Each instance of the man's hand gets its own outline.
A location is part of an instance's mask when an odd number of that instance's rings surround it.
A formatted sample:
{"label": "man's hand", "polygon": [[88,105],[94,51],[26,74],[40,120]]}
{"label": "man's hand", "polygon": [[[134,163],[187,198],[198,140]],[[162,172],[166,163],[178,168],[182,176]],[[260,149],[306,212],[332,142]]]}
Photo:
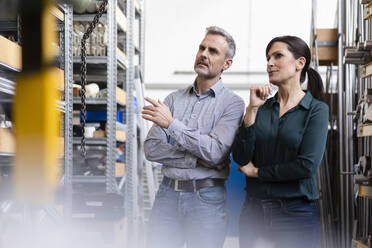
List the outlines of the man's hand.
{"label": "man's hand", "polygon": [[238,170],[244,174],[248,177],[257,178],[258,176],[258,168],[255,167],[252,162],[250,162],[246,165],[242,166],[238,165]]}
{"label": "man's hand", "polygon": [[169,109],[164,103],[159,100],[157,101],[148,97],[144,99],[148,102],[152,104],[153,105],[144,106],[142,112],[142,117],[145,119],[153,122],[159,126],[163,128],[168,128],[171,123],[174,119]]}
{"label": "man's hand", "polygon": [[198,157],[197,163],[201,165],[202,165],[207,168],[216,169],[220,171],[224,169],[226,167],[230,165],[230,158],[228,157],[227,159],[220,164],[216,165],[211,165],[205,161],[199,158]]}

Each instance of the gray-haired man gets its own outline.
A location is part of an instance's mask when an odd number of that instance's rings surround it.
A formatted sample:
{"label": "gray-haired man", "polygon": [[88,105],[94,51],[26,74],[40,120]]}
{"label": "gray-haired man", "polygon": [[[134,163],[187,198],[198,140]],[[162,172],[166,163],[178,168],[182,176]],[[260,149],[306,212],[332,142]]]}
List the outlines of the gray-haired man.
{"label": "gray-haired man", "polygon": [[186,243],[188,248],[214,248],[223,247],[227,225],[227,216],[225,206],[226,197],[225,182],[229,174],[229,167],[226,162],[237,130],[244,112],[244,103],[242,99],[223,86],[220,75],[231,66],[233,57],[235,53],[235,43],[230,34],[218,27],[209,27],[196,55],[194,69],[197,74],[194,84],[185,89],[174,92],[167,96],[164,102],[146,98],[151,105],[143,107],[143,118],[154,122],[145,142],[145,153],[148,160],[163,163],[162,171],[164,178],[157,194],[150,219],[150,225],[148,233],[148,247],[174,248],[181,247]]}

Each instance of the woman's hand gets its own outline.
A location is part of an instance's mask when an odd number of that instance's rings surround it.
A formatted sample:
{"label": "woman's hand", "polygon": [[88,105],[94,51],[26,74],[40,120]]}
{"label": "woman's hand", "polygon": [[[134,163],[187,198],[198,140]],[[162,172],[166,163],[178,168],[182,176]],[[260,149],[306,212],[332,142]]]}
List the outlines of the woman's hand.
{"label": "woman's hand", "polygon": [[242,166],[238,165],[238,170],[247,176],[247,177],[258,178],[258,168],[255,167],[252,162],[250,162],[246,165]]}
{"label": "woman's hand", "polygon": [[254,124],[257,112],[259,107],[263,105],[267,99],[270,94],[271,96],[272,90],[272,86],[269,82],[269,84],[259,86],[255,86],[250,88],[250,102],[248,106],[246,108],[246,112],[244,118],[244,123],[247,128],[253,124]]}
{"label": "woman's hand", "polygon": [[250,88],[250,99],[249,106],[253,108],[257,108],[263,105],[267,99],[272,93],[272,86],[270,83],[265,85],[255,86]]}

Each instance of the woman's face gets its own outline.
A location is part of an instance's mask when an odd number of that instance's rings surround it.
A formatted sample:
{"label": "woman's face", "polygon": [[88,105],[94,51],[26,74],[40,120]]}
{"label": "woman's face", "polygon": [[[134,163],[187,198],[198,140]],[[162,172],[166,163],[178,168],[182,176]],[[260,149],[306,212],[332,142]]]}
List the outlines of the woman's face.
{"label": "woman's face", "polygon": [[274,42],[271,47],[267,55],[267,70],[269,78],[270,83],[275,84],[273,85],[278,85],[291,79],[298,77],[298,81],[303,66],[301,60],[304,60],[304,56],[298,59],[295,59],[292,53],[288,49],[287,44],[283,42]]}

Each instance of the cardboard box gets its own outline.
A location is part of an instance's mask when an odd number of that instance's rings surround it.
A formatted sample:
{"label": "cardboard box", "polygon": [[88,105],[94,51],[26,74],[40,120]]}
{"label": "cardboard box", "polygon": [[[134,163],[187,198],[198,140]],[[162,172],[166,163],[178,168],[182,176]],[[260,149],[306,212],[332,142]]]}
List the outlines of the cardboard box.
{"label": "cardboard box", "polygon": [[0,128],[0,153],[15,153],[16,149],[15,142],[15,136],[11,129],[9,128]]}
{"label": "cardboard box", "polygon": [[117,103],[124,105],[126,105],[126,92],[118,87],[116,87],[116,99]]}
{"label": "cardboard box", "polygon": [[359,124],[357,127],[357,137],[361,137],[372,136],[372,124]]}
{"label": "cardboard box", "polygon": [[102,130],[96,130],[95,132],[94,130],[93,137],[96,138],[102,138],[106,137],[106,132]]}
{"label": "cardboard box", "polygon": [[0,51],[1,49],[0,56],[0,62],[1,62],[9,66],[18,70],[22,70],[22,48],[16,43],[11,41],[4,37],[0,35]]}
{"label": "cardboard box", "polygon": [[64,157],[64,151],[65,151],[64,147],[65,149],[64,144],[64,137],[58,137],[58,146],[59,144],[58,151],[58,155],[56,156],[60,157]]}
{"label": "cardboard box", "polygon": [[[317,36],[315,40],[315,42],[317,42],[318,51],[318,55],[319,65],[329,65],[332,63],[337,66],[338,58],[338,30],[336,29],[316,29]],[[312,55],[314,59],[316,54],[315,50],[315,47],[313,47],[312,51]]]}
{"label": "cardboard box", "polygon": [[125,142],[126,140],[126,135],[125,131],[120,130],[116,130],[116,140],[118,141]]}
{"label": "cardboard box", "polygon": [[64,71],[58,68],[53,68],[55,74],[57,78],[57,89],[61,91],[64,91],[65,89],[65,78]]}
{"label": "cardboard box", "polygon": [[364,78],[368,77],[372,75],[372,62],[371,62],[367,64],[362,66],[362,78]]}
{"label": "cardboard box", "polygon": [[115,165],[115,177],[120,177],[124,176],[125,172],[125,165],[124,163],[116,162]]}
{"label": "cardboard box", "polygon": [[80,88],[74,87],[73,90],[73,96],[75,97],[79,97],[80,95]]}
{"label": "cardboard box", "polygon": [[[125,131],[120,130],[116,130],[116,140],[118,141],[125,142],[126,138],[126,134]],[[107,132],[102,130],[96,130],[93,135],[94,138],[102,138],[107,137]]]}

